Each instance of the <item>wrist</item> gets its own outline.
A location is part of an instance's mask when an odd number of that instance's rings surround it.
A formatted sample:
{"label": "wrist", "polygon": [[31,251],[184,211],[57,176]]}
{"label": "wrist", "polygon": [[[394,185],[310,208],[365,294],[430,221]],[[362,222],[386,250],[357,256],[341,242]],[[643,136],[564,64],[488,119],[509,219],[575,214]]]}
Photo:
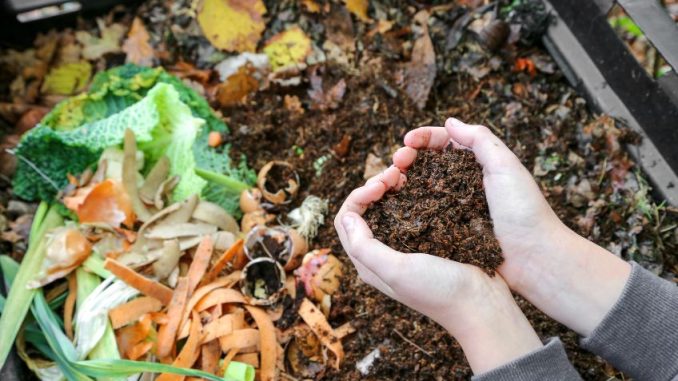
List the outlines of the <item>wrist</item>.
{"label": "wrist", "polygon": [[547,241],[551,242],[550,247],[521,266],[523,275],[518,282],[510,284],[511,288],[531,302],[546,314],[584,336],[589,335],[616,303],[630,274],[630,265],[606,250],[582,237],[563,225],[562,227],[554,230],[552,235],[545,237]]}
{"label": "wrist", "polygon": [[481,295],[482,299],[470,305],[460,305],[457,313],[450,314],[449,323],[445,327],[461,346],[474,373],[478,374],[486,372],[510,362],[542,347],[542,343],[511,295],[512,294],[498,274],[484,285],[486,290],[475,295]]}

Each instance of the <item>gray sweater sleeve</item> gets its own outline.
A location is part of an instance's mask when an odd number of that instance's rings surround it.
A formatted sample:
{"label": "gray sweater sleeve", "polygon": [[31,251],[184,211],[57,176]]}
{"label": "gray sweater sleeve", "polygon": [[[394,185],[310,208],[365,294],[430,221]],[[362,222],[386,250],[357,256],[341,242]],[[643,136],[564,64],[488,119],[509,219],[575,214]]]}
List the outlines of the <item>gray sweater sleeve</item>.
{"label": "gray sweater sleeve", "polygon": [[564,381],[575,380],[581,380],[581,378],[569,362],[563,346],[561,342],[558,338],[551,338],[546,342],[544,347],[523,356],[509,363],[482,374],[473,377],[472,381],[516,381],[539,380],[560,380]]}
{"label": "gray sweater sleeve", "polygon": [[658,277],[632,262],[632,272],[618,301],[594,330],[589,337],[582,339],[581,344],[584,348],[597,354],[628,375],[639,380],[662,381],[672,380],[678,381],[678,287],[674,284]]}

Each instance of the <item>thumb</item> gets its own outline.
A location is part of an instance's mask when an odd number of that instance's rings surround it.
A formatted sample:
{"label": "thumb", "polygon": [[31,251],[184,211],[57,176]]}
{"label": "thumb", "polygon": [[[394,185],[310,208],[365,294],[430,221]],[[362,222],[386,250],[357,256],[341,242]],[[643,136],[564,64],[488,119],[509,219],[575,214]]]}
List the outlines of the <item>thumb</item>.
{"label": "thumb", "polygon": [[500,167],[513,166],[517,165],[522,166],[519,160],[507,146],[486,127],[481,125],[473,125],[467,124],[455,118],[448,118],[445,123],[445,128],[452,139],[460,144],[472,150],[476,157],[476,160],[487,170],[491,172]]}

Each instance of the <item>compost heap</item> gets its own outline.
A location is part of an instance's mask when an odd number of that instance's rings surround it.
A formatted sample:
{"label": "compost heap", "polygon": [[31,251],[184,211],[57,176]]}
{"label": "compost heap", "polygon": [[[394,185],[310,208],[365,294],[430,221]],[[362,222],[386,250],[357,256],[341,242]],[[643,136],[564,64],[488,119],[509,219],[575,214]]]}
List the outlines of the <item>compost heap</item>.
{"label": "compost heap", "polygon": [[376,238],[393,248],[400,251],[410,253],[415,252],[426,253],[481,267],[490,274],[502,263],[501,250],[499,244],[494,236],[492,223],[483,188],[482,168],[476,161],[472,152],[458,149],[448,149],[441,151],[424,150],[418,153],[413,165],[408,171],[408,180],[400,191],[388,191],[383,198],[370,206],[365,215],[366,220]]}
{"label": "compost heap", "polygon": [[[21,140],[16,153],[22,159],[14,179],[14,190],[25,198],[42,200],[31,228],[29,247],[20,267],[8,256],[0,256],[0,264],[9,289],[0,327],[8,342],[3,348],[3,361],[17,334],[19,354],[40,377],[98,377],[111,374],[122,376],[159,373],[158,381],[181,379],[179,375],[220,380],[275,380],[285,371],[306,377],[321,377],[328,367],[339,368],[344,357],[341,339],[355,330],[349,323],[333,328],[328,321],[333,293],[338,289],[344,266],[327,249],[309,250],[307,242],[315,236],[327,210],[327,202],[309,194],[296,210],[285,207],[297,197],[299,176],[289,163],[275,160],[263,166],[256,177],[246,165],[232,165],[222,138],[227,128],[196,93],[162,70],[128,65],[99,74],[89,92],[64,100]],[[19,329],[30,307],[36,321],[26,319],[26,329]],[[285,226],[270,226],[284,220]],[[53,310],[62,310],[60,320]],[[240,223],[233,217],[243,213]],[[24,343],[31,344],[30,355]]]}

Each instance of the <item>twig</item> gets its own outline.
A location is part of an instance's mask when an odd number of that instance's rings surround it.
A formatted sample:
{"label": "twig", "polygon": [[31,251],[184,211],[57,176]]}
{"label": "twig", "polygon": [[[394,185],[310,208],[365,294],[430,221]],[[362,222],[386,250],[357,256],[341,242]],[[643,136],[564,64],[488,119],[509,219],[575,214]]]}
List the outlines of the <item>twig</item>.
{"label": "twig", "polygon": [[402,339],[423,353],[432,358],[433,356],[431,353],[425,350],[421,347],[406,337],[400,332],[396,329],[392,330]]}

